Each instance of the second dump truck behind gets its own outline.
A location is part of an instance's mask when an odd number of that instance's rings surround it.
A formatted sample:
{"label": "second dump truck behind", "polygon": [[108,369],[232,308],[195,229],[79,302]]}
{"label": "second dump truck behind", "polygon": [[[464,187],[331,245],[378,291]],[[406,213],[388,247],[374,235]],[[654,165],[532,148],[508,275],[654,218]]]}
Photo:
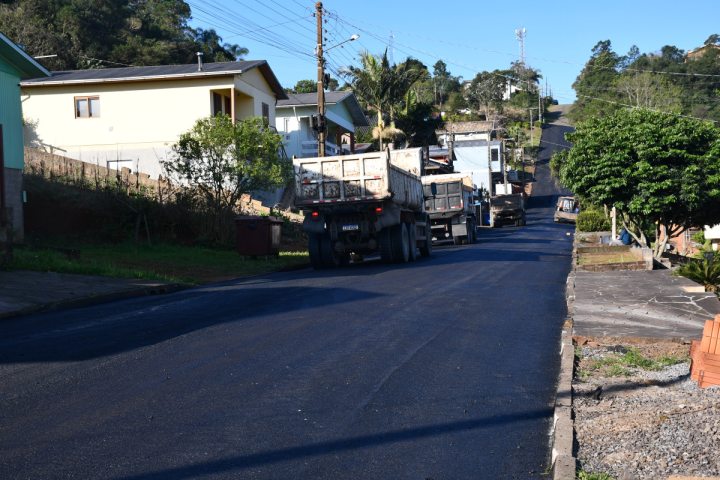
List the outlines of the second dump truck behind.
{"label": "second dump truck behind", "polygon": [[[474,243],[477,238],[477,230],[478,222],[474,200],[474,188],[471,176],[464,174],[425,175],[422,180],[425,193],[425,208],[430,218],[433,241],[438,242],[452,242],[457,245],[463,243]],[[432,190],[433,184],[436,190],[434,196]]]}

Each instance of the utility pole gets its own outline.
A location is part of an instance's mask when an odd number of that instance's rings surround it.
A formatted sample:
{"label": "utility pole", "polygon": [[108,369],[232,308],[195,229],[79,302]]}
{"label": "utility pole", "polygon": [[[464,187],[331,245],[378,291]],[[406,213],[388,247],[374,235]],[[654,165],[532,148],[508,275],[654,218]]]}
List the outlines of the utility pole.
{"label": "utility pole", "polygon": [[325,117],[324,73],[323,42],[323,23],[322,19],[323,13],[323,7],[322,2],[316,2],[316,9],[317,31],[317,59],[318,63],[317,68],[317,88],[318,116],[317,121],[318,157],[325,157],[326,128]]}
{"label": "utility pole", "polygon": [[534,140],[533,135],[533,123],[532,108],[529,108],[530,120],[530,147],[534,146],[533,145]]}
{"label": "utility pole", "polygon": [[543,120],[543,109],[542,92],[542,88],[540,82],[538,81],[537,89],[538,95],[538,109],[539,113],[538,118],[540,122],[541,124]]}

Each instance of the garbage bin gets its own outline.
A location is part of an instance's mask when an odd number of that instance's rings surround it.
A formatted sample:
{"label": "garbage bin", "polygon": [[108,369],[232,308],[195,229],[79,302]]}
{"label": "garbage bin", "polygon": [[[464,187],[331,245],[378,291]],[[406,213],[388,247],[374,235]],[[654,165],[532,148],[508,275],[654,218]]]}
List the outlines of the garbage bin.
{"label": "garbage bin", "polygon": [[281,236],[281,229],[283,221],[275,217],[267,216],[244,216],[242,215],[235,218],[236,228],[236,246],[237,250],[240,255],[257,257],[258,256],[279,255],[280,242]]}

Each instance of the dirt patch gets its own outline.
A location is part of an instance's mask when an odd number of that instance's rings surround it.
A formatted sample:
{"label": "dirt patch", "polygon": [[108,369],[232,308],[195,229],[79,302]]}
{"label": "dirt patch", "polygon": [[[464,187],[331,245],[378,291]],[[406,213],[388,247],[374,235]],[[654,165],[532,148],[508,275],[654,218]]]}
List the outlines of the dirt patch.
{"label": "dirt patch", "polygon": [[573,384],[573,407],[578,461],[582,472],[605,473],[613,478],[636,479],[654,478],[662,479],[672,475],[691,475],[708,476],[720,474],[720,458],[717,454],[720,444],[720,388],[699,389],[696,382],[689,379],[689,344],[679,342],[644,339],[575,337],[576,363]]}

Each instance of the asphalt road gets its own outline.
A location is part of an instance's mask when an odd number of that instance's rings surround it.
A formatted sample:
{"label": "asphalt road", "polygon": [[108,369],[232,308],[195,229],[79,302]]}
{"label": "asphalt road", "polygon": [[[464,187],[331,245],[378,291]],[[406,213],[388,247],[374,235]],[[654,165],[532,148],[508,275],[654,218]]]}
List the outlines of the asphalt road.
{"label": "asphalt road", "polygon": [[[0,478],[65,478],[133,480],[211,478],[285,479],[539,479],[550,461],[549,435],[559,362],[559,337],[565,315],[564,284],[570,265],[570,227],[552,223],[552,204],[556,191],[541,160],[527,228],[482,229],[477,245],[438,249],[431,258],[395,268],[373,262],[333,271],[296,271],[219,284],[159,297],[144,298],[0,322]],[[550,142],[559,143],[554,126],[544,133]]]}

